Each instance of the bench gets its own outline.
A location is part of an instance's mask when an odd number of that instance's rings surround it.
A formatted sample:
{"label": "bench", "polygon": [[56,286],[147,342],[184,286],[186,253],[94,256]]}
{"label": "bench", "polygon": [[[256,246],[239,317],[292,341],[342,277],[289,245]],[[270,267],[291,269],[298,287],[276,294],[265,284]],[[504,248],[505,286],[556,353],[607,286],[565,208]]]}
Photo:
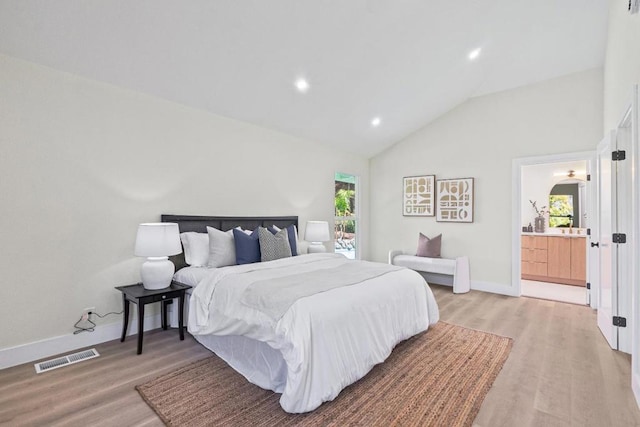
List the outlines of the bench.
{"label": "bench", "polygon": [[453,285],[453,293],[467,293],[470,289],[469,261],[467,256],[457,257],[456,259],[436,258],[421,257],[414,255],[408,255],[399,250],[391,250],[389,253],[389,264],[405,267],[422,273],[427,280],[436,283],[448,285]]}

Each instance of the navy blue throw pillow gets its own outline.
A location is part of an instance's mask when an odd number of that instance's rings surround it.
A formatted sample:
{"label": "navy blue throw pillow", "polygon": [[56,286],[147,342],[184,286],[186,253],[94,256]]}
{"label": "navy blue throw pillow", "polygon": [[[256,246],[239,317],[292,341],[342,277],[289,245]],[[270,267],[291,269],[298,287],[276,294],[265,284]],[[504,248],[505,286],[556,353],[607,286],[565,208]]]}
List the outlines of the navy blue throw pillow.
{"label": "navy blue throw pillow", "polygon": [[[296,236],[296,231],[294,226],[293,224],[286,227],[285,227],[287,231],[288,237],[288,239],[293,257],[298,255],[297,251]],[[275,235],[278,231],[272,226],[268,226],[267,228],[271,233]]]}
{"label": "navy blue throw pillow", "polygon": [[249,235],[238,229],[233,229],[233,233],[234,237],[236,254],[236,261],[238,265],[259,262],[261,261],[261,254],[260,250],[258,229],[255,230]]}

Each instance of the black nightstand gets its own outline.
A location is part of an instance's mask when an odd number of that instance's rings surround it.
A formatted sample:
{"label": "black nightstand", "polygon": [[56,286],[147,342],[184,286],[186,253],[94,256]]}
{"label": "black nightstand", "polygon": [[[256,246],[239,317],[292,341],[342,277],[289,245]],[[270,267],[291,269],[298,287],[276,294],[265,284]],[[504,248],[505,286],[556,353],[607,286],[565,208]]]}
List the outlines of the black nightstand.
{"label": "black nightstand", "polygon": [[138,337],[137,354],[142,354],[142,349],[144,326],[144,306],[149,303],[162,302],[162,308],[161,321],[163,330],[167,330],[167,308],[168,304],[172,303],[172,299],[179,298],[179,328],[180,340],[184,340],[184,309],[185,291],[192,287],[172,280],[170,287],[157,290],[148,290],[143,287],[142,283],[132,285],[115,287],[122,292],[124,317],[121,342],[124,342],[128,328],[129,316],[129,303],[132,302],[138,306]]}

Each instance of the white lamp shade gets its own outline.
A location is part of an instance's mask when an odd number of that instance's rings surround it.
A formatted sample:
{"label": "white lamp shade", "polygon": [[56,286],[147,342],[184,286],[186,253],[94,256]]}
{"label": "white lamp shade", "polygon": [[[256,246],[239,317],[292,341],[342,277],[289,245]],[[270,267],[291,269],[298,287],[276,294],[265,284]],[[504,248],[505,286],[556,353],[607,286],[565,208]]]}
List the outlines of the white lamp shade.
{"label": "white lamp shade", "polygon": [[136,256],[153,257],[162,257],[174,255],[181,253],[182,249],[179,234],[179,228],[177,223],[142,223],[138,228],[134,252]]}
{"label": "white lamp shade", "polygon": [[305,236],[305,240],[311,242],[325,242],[330,240],[329,225],[327,221],[309,221],[306,223]]}

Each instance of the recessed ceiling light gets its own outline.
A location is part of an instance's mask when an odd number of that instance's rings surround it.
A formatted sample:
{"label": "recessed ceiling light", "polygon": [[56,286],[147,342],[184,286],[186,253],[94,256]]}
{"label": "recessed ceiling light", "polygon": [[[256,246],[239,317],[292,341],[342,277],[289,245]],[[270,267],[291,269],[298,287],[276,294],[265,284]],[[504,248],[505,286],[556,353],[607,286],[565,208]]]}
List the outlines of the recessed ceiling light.
{"label": "recessed ceiling light", "polygon": [[306,93],[309,90],[310,86],[307,80],[303,78],[298,78],[295,82],[294,84],[298,91],[302,93]]}
{"label": "recessed ceiling light", "polygon": [[468,54],[469,61],[470,60],[475,60],[479,56],[481,52],[481,48],[477,48],[473,50]]}
{"label": "recessed ceiling light", "polygon": [[377,127],[381,124],[381,120],[380,117],[376,117],[371,120],[371,124],[373,127]]}

